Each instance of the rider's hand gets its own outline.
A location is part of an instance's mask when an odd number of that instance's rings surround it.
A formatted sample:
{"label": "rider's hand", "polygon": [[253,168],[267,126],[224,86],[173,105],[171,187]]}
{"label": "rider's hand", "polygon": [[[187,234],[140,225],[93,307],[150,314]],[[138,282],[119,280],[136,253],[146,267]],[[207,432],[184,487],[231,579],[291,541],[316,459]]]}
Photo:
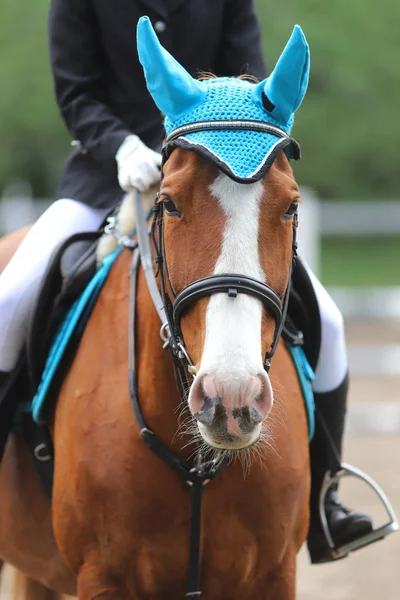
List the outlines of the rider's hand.
{"label": "rider's hand", "polygon": [[135,135],[128,135],[119,148],[115,156],[118,168],[118,177],[119,183],[122,189],[128,192],[136,187],[141,193],[145,191],[160,180],[161,159],[161,155],[149,148]]}

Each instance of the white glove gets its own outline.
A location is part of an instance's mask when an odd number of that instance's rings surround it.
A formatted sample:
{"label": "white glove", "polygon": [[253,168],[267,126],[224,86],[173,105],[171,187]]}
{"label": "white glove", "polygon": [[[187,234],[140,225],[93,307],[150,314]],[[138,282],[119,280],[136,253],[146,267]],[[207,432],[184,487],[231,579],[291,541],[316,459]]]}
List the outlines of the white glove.
{"label": "white glove", "polygon": [[125,191],[130,192],[132,188],[136,188],[141,192],[145,191],[160,180],[161,172],[161,155],[148,147],[135,135],[128,135],[119,148],[115,156],[118,168],[118,178],[121,188]]}

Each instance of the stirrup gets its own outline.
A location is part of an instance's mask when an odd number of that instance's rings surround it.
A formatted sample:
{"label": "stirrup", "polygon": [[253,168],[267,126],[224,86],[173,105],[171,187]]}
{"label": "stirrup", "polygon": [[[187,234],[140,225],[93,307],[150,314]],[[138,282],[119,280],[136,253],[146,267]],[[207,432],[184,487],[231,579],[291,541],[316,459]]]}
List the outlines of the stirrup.
{"label": "stirrup", "polygon": [[[399,524],[393,509],[387,497],[381,488],[370,476],[358,469],[348,464],[344,463],[339,471],[332,475],[329,471],[325,475],[320,494],[319,503],[319,513],[324,534],[333,560],[335,560],[346,557],[349,553],[382,539],[391,533],[399,530]],[[340,546],[336,546],[330,532],[325,511],[325,503],[326,495],[331,486],[338,483],[343,477],[357,477],[369,485],[376,493],[384,505],[389,518],[387,523],[360,537]]]}

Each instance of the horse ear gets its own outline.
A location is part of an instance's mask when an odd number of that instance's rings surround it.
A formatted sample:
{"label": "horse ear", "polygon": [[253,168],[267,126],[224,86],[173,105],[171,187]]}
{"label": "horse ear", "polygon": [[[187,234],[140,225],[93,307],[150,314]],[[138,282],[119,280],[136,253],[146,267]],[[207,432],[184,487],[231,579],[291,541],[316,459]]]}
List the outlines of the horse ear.
{"label": "horse ear", "polygon": [[286,125],[292,115],[300,105],[305,95],[308,84],[310,65],[310,56],[308,44],[300,26],[295,25],[292,34],[271,75],[265,80],[258,84],[254,90],[253,96],[257,103],[261,102],[264,108],[279,122]]}
{"label": "horse ear", "polygon": [[206,88],[205,84],[192,78],[190,74],[162,47],[153,29],[150,19],[146,16],[139,18],[137,28],[137,44],[139,59],[143,67],[148,89],[159,109],[172,120],[194,108],[202,102],[206,95]]}

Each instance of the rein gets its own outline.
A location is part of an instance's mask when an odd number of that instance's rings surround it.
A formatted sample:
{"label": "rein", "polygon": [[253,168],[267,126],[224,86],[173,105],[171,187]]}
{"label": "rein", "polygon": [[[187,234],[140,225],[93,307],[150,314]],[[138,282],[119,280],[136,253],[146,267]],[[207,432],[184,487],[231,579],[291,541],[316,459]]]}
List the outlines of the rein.
{"label": "rein", "polygon": [[[238,294],[247,294],[258,298],[275,319],[275,329],[271,347],[265,354],[264,369],[268,372],[282,332],[286,317],[290,292],[292,267],[297,251],[296,233],[297,225],[297,213],[293,218],[293,232],[292,257],[287,287],[283,300],[271,287],[264,283],[240,274],[229,274],[213,275],[192,282],[176,295],[170,280],[165,254],[163,228],[164,205],[157,199],[153,210],[154,216],[150,233],[155,251],[156,274],[153,270],[153,258],[146,219],[139,192],[134,189],[133,196],[135,211],[138,248],[134,249],[130,274],[129,373],[129,389],[134,413],[141,437],[148,447],[166,464],[176,472],[190,492],[191,506],[189,556],[189,572],[186,598],[199,598],[202,593],[199,588],[200,569],[201,514],[203,493],[206,486],[226,464],[225,459],[203,460],[201,454],[196,464],[188,463],[175,456],[157,437],[144,421],[139,402],[136,376],[135,355],[135,318],[137,277],[139,264],[143,267],[149,291],[162,324],[160,334],[164,348],[170,348],[177,383],[182,402],[187,400],[186,378],[188,372],[195,377],[196,369],[186,348],[180,324],[183,314],[197,299],[217,293],[226,293],[234,301]],[[283,137],[288,137],[285,132],[277,133],[272,125],[251,121],[213,122],[215,129],[230,129],[251,129],[255,123],[264,131]],[[183,126],[169,135],[163,148],[164,158],[168,153],[168,145],[179,136],[190,131],[212,129],[208,121]],[[160,289],[156,280],[157,275],[160,279]]]}

